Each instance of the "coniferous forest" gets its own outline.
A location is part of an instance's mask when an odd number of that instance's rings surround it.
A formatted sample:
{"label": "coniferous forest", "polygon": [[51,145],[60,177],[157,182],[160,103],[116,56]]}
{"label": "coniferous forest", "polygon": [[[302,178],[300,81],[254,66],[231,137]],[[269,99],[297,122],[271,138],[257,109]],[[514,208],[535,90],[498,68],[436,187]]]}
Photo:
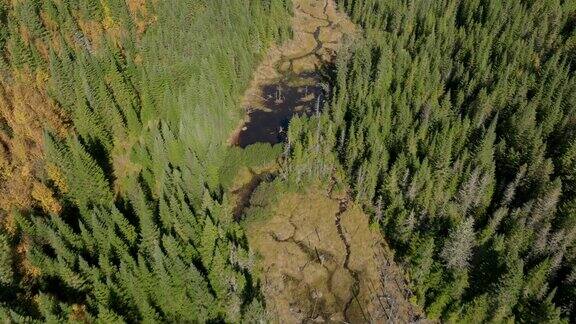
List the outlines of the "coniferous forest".
{"label": "coniferous forest", "polygon": [[[0,0],[0,322],[129,322],[409,322],[576,322],[576,0]],[[364,257],[362,243],[372,240],[385,247],[377,257]],[[301,256],[307,261],[295,274],[282,270]],[[240,145],[243,136],[256,138],[266,136],[252,145]],[[377,277],[380,283],[367,290],[362,283]],[[263,235],[283,248],[260,243]]]}

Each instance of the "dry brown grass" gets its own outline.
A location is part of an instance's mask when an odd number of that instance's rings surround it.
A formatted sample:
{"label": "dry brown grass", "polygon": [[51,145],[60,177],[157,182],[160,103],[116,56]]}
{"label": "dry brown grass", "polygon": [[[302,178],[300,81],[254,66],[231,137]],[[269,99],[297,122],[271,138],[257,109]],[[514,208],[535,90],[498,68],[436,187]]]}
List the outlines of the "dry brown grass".
{"label": "dry brown grass", "polygon": [[[367,217],[358,206],[353,204],[340,215],[340,224],[345,240],[340,235],[336,219],[341,211],[339,202],[347,196],[329,198],[324,190],[313,187],[304,194],[291,193],[285,195],[273,206],[268,207],[270,217],[250,222],[246,227],[250,245],[259,256],[258,268],[270,318],[273,322],[292,323],[308,321],[355,322],[373,321],[378,322],[387,321],[393,318],[399,322],[408,322],[417,312],[403,294],[404,286],[401,272],[393,263],[390,251],[385,248],[385,243],[378,231],[371,228]],[[397,303],[391,307],[381,296],[392,297]],[[388,282],[382,282],[381,277],[384,268],[387,273]],[[350,251],[349,259],[346,264],[347,243]],[[382,266],[384,260],[387,266]]]}
{"label": "dry brown grass", "polygon": [[[271,209],[272,215],[269,219],[250,224],[247,232],[250,245],[261,257],[259,267],[268,309],[275,320],[285,322],[299,322],[309,319],[314,319],[313,315],[324,315],[335,320],[339,318],[339,304],[348,297],[352,279],[344,270],[336,271],[344,261],[345,247],[340,240],[332,219],[338,208],[338,204],[322,196],[318,191],[309,193],[308,200],[297,194],[288,194],[275,206]],[[338,279],[334,284],[331,279]]]}

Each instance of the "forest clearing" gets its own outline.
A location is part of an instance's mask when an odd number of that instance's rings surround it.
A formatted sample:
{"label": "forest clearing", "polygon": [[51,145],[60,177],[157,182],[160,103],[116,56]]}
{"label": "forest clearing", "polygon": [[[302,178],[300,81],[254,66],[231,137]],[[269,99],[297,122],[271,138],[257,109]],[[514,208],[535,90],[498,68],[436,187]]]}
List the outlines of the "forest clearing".
{"label": "forest clearing", "polygon": [[[260,220],[248,222],[246,234],[250,245],[258,256],[258,266],[263,292],[271,318],[276,322],[296,323],[314,321],[347,322],[352,323],[390,321],[405,323],[413,321],[419,316],[405,294],[410,294],[386,244],[377,231],[369,228],[369,219],[358,206],[348,209],[349,198],[345,192],[339,197],[331,197],[331,189],[311,188],[300,194],[287,194],[274,206],[266,206],[270,215]],[[276,143],[285,139],[286,134],[279,134],[278,128],[288,129],[288,123],[294,114],[319,114],[329,90],[322,72],[333,67],[336,52],[344,46],[345,37],[359,37],[357,29],[344,13],[338,11],[334,0],[294,0],[293,39],[279,46],[273,45],[256,71],[250,86],[244,96],[242,104],[249,108],[246,120],[236,137],[236,144],[242,147],[258,142]],[[273,180],[275,170],[250,172],[252,179],[236,192],[240,207],[249,209],[251,196],[261,182]]]}
{"label": "forest clearing", "polygon": [[357,205],[352,205],[346,193],[336,194],[312,187],[303,192],[284,195],[274,206],[259,206],[268,208],[271,215],[263,220],[250,221],[247,226],[247,235],[250,244],[261,258],[258,263],[258,273],[261,278],[263,294],[266,298],[268,310],[274,322],[296,323],[318,321],[359,323],[364,322],[384,322],[407,323],[421,319],[421,313],[409,302],[410,292],[404,282],[404,275],[394,262],[389,249],[376,228],[370,227],[368,218]]}

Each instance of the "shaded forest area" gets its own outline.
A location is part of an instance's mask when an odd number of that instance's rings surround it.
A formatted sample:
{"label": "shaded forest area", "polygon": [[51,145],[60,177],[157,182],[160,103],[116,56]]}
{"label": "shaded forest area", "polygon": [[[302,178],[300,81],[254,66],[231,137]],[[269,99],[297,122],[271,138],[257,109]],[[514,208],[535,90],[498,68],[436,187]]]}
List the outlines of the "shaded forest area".
{"label": "shaded forest area", "polygon": [[356,23],[364,27],[364,38],[351,46],[348,52],[339,56],[331,106],[320,117],[293,119],[289,131],[292,156],[289,166],[289,177],[297,182],[307,178],[330,179],[335,169],[345,174],[354,196],[380,225],[406,271],[415,294],[414,302],[424,307],[428,316],[433,319],[473,322],[487,321],[556,322],[576,320],[576,98],[576,3],[572,1],[489,1],[475,0],[413,1],[341,0],[340,4]]}

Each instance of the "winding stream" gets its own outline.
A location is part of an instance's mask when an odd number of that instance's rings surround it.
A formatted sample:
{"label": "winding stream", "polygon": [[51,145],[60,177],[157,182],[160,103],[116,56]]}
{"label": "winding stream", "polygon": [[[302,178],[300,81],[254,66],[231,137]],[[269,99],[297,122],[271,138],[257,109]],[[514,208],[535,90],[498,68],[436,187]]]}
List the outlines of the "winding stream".
{"label": "winding stream", "polygon": [[[350,307],[355,299],[356,299],[359,292],[360,282],[359,274],[357,272],[350,268],[350,262],[351,248],[350,243],[348,239],[344,233],[344,230],[341,221],[342,214],[345,213],[348,208],[348,196],[346,196],[338,200],[339,204],[339,208],[337,213],[335,215],[335,225],[337,229],[338,234],[341,240],[345,247],[345,257],[344,261],[343,266],[348,272],[353,279],[353,282],[351,286],[351,291],[350,298],[346,302],[343,311],[343,315],[346,322],[351,322],[349,314]],[[362,313],[364,320],[367,321],[362,309],[360,309]],[[332,192],[332,187],[329,192],[330,196]]]}

